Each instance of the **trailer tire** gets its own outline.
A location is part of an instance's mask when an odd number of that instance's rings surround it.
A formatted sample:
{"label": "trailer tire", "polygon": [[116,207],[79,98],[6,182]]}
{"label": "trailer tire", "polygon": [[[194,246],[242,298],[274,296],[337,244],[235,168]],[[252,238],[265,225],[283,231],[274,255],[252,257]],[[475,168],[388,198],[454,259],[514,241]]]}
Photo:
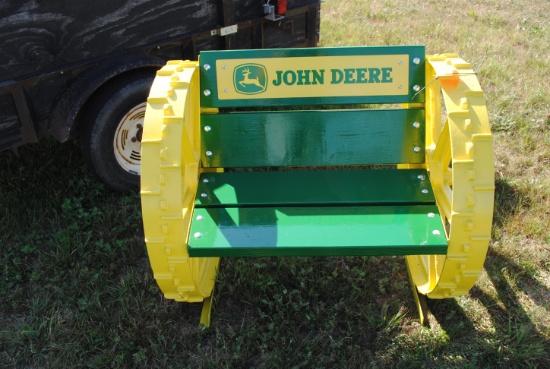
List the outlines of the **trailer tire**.
{"label": "trailer tire", "polygon": [[84,111],[84,125],[79,138],[83,156],[93,172],[106,186],[113,190],[122,192],[138,189],[140,180],[141,141],[147,96],[154,78],[154,72],[141,72],[119,77],[103,86],[94,96]]}

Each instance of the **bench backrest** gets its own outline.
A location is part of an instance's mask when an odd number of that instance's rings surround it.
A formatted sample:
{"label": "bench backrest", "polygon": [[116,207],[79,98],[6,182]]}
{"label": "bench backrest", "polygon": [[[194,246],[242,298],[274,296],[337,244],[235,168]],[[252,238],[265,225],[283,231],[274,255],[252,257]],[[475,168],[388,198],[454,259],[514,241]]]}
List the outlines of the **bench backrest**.
{"label": "bench backrest", "polygon": [[[363,104],[404,104],[425,102],[422,88],[425,83],[425,52],[423,46],[404,46],[400,47],[364,47],[222,51],[201,52],[200,59],[201,105],[203,112],[201,119],[202,140],[201,147],[201,159],[204,167],[312,166],[341,165],[424,163],[424,110],[417,104],[411,109],[368,109]],[[337,106],[334,110],[311,110],[315,107]],[[294,110],[279,110],[290,106]]]}

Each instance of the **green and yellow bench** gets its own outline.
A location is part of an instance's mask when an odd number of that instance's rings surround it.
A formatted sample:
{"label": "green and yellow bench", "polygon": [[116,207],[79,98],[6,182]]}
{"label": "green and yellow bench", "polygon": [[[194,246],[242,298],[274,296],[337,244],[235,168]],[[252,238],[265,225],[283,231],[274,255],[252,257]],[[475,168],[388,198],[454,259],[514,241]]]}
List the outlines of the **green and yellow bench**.
{"label": "green and yellow bench", "polygon": [[490,238],[494,187],[491,136],[484,97],[471,66],[456,55],[425,56],[424,46],[219,51],[201,52],[200,61],[171,61],[157,73],[148,101],[142,144],[142,174],[141,193],[146,244],[154,275],[166,298],[191,302],[205,301],[201,323],[208,325],[212,291],[220,257],[267,256],[360,256],[405,255],[417,303],[421,307],[418,294],[437,299],[465,295],[480,276]]}

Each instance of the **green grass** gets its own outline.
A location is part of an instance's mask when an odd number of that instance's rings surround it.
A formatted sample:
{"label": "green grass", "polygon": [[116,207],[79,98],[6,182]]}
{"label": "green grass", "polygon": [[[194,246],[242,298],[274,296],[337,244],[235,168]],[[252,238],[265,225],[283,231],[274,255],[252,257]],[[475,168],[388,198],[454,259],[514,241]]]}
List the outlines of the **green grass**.
{"label": "green grass", "polygon": [[223,259],[218,278],[211,329],[203,330],[198,325],[201,305],[165,301],[152,277],[143,240],[138,194],[121,195],[108,192],[89,175],[75,145],[46,142],[21,148],[18,156],[11,152],[0,152],[0,368],[103,368],[107,367],[152,368],[550,368],[550,125],[549,2],[505,1],[468,2],[464,1],[328,1],[322,4],[321,46],[425,44],[429,53],[456,52],[473,64],[486,93],[494,134],[496,202],[492,242],[482,276],[468,296],[447,300],[428,301],[432,314],[426,327],[419,326],[403,258],[299,258]]}

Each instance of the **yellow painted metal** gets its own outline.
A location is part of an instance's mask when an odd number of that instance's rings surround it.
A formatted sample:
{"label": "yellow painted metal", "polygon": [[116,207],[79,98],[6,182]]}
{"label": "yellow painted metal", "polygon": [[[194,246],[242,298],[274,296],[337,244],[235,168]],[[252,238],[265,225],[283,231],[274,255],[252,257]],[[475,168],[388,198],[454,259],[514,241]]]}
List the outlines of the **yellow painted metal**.
{"label": "yellow painted metal", "polygon": [[166,298],[178,301],[199,302],[207,299],[206,307],[209,311],[209,298],[212,294],[219,258],[189,258],[187,247],[189,229],[200,172],[200,133],[199,76],[197,62],[171,61],[157,73],[147,103],[142,142],[141,201],[146,245],[154,277]]}
{"label": "yellow painted metal", "polygon": [[[415,290],[431,298],[444,298],[465,295],[475,283],[481,273],[490,240],[494,197],[494,167],[492,147],[492,138],[484,96],[475,74],[470,65],[454,54],[427,56],[426,87],[426,145],[427,167],[439,210],[446,228],[448,243],[447,255],[407,256],[406,259]],[[442,113],[447,117],[443,122]]]}
{"label": "yellow painted metal", "polygon": [[406,263],[408,275],[416,305],[419,318],[420,325],[424,325],[427,321],[429,310],[427,304],[427,300],[425,295],[419,293],[415,284],[413,278],[410,267],[408,262]]}
{"label": "yellow painted metal", "polygon": [[201,310],[200,324],[206,327],[210,327],[211,317],[211,312],[213,301],[213,297],[212,295],[204,299],[203,303],[202,312]]}
{"label": "yellow painted metal", "polygon": [[397,164],[397,169],[421,169],[426,168],[426,164],[424,163],[420,163],[418,164]]}

